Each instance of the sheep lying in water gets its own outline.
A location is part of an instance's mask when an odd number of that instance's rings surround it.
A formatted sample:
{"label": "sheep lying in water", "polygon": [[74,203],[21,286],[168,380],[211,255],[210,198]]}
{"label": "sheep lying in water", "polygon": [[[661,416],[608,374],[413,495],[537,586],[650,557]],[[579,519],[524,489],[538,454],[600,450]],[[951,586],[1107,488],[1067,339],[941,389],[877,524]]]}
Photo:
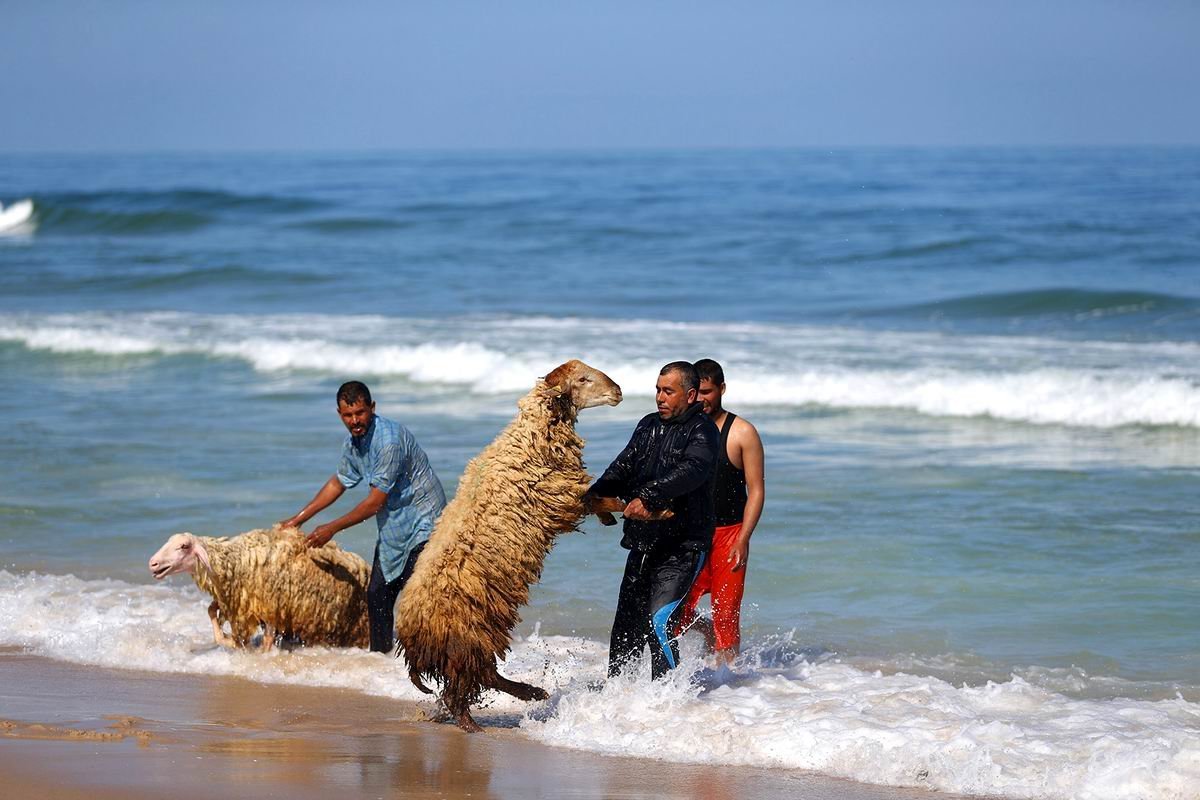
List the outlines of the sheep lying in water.
{"label": "sheep lying in water", "polygon": [[[261,624],[265,629],[261,649],[271,649],[277,636],[296,638],[309,645],[367,647],[368,639],[366,588],[371,568],[362,558],[331,543],[319,548],[308,548],[304,535],[294,528],[255,530],[232,537],[212,538],[186,533],[173,534],[148,563],[156,581],[180,572],[190,573],[197,586],[214,598],[208,609],[215,641],[222,646],[247,647]],[[230,622],[230,635],[223,632],[224,621]]]}
{"label": "sheep lying in water", "polygon": [[519,414],[501,434],[466,467],[455,496],[441,516],[403,592],[397,611],[397,633],[414,685],[428,693],[424,680],[438,680],[445,707],[463,730],[480,730],[468,711],[486,689],[495,689],[525,700],[545,699],[545,690],[504,678],[497,672],[497,659],[504,659],[519,615],[518,609],[528,601],[530,585],[539,579],[545,558],[557,535],[575,529],[586,511],[581,497],[591,483],[582,463],[583,440],[574,430],[578,412],[587,407],[619,404],[622,390],[605,374],[575,359],[556,368],[518,402]]}

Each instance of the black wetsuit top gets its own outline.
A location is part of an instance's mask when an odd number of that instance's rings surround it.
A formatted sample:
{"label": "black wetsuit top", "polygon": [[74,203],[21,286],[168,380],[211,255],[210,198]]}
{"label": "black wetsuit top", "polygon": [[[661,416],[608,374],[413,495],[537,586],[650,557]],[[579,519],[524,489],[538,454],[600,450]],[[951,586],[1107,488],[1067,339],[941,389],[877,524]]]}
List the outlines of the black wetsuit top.
{"label": "black wetsuit top", "polygon": [[744,470],[736,468],[728,458],[727,447],[728,436],[737,415],[727,411],[726,418],[720,430],[719,447],[713,493],[716,521],[716,526],[727,526],[742,523],[747,497],[746,483]]}
{"label": "black wetsuit top", "polygon": [[719,431],[702,409],[702,403],[696,402],[678,416],[664,421],[656,412],[646,415],[638,424],[628,444],[589,491],[596,496],[617,497],[627,502],[638,496],[650,512],[671,508],[675,517],[660,521],[624,520],[623,547],[643,551],[664,547],[670,549],[679,548],[704,552],[710,550],[715,522],[713,510],[712,483],[718,452]]}

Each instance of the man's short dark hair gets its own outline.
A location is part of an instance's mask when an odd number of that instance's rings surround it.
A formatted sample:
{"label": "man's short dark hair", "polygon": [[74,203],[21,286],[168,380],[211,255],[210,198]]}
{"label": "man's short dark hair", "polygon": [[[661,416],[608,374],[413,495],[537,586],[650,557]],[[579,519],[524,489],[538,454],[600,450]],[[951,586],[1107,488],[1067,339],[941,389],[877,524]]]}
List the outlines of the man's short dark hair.
{"label": "man's short dark hair", "polygon": [[712,359],[705,358],[697,361],[694,365],[700,380],[708,380],[715,386],[723,385],[725,381],[723,369],[719,363]]}
{"label": "man's short dark hair", "polygon": [[369,388],[363,383],[359,381],[349,381],[341,385],[337,393],[337,401],[339,405],[344,404],[351,406],[361,401],[368,406],[373,402]]}
{"label": "man's short dark hair", "polygon": [[677,361],[666,364],[660,371],[660,376],[664,376],[670,373],[675,372],[679,374],[683,390],[686,392],[690,390],[698,390],[699,384],[699,377],[695,368],[692,363],[685,361]]}

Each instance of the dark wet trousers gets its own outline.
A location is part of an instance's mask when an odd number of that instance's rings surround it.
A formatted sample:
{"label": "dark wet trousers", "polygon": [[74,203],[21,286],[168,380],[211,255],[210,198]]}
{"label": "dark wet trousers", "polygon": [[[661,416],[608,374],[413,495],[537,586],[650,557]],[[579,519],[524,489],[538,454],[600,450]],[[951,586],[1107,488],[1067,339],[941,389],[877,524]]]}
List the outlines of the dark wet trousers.
{"label": "dark wet trousers", "polygon": [[394,609],[397,598],[412,574],[418,557],[425,545],[425,541],[415,546],[410,554],[400,575],[390,582],[386,581],[380,564],[377,544],[367,590],[367,597],[371,651],[389,653],[394,648]]}
{"label": "dark wet trousers", "polygon": [[672,633],[676,626],[681,604],[704,563],[706,553],[679,549],[665,552],[630,550],[620,588],[610,642],[609,659],[609,677],[614,676],[636,663],[646,646],[650,648],[652,677],[658,679],[679,663],[679,655],[676,640]]}

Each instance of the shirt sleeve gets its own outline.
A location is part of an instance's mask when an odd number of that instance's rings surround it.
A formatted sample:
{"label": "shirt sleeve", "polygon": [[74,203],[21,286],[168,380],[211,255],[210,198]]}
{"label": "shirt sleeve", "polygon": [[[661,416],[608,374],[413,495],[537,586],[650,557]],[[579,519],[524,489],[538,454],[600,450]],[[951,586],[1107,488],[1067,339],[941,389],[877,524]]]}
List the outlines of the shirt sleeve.
{"label": "shirt sleeve", "polygon": [[354,487],[362,480],[362,476],[351,455],[351,445],[347,442],[343,449],[342,456],[337,469],[337,476],[344,487],[348,489]]}
{"label": "shirt sleeve", "polygon": [[389,443],[380,448],[376,457],[370,477],[368,482],[370,486],[378,489],[386,494],[390,492],[397,482],[404,459],[403,451],[399,443]]}

